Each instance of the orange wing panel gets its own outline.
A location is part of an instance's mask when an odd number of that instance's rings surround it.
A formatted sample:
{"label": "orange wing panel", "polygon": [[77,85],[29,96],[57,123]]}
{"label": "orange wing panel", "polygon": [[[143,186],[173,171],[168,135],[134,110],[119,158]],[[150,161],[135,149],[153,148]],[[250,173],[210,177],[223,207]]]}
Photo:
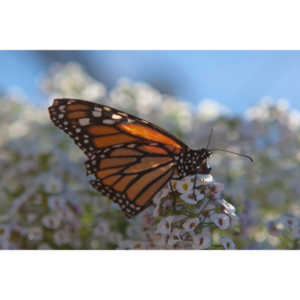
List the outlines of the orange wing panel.
{"label": "orange wing panel", "polygon": [[87,113],[83,111],[76,111],[78,112],[73,112],[68,114],[67,117],[69,119],[73,119],[86,117],[87,115]]}
{"label": "orange wing panel", "polygon": [[104,184],[107,185],[111,186],[113,184],[122,176],[120,175],[114,175],[116,176],[112,176],[105,179],[103,181]]}
{"label": "orange wing panel", "polygon": [[137,160],[134,158],[105,158],[100,161],[100,169],[108,168],[112,167],[125,165],[133,162]]}
{"label": "orange wing panel", "polygon": [[88,131],[90,134],[97,135],[104,135],[117,133],[119,132],[118,130],[114,128],[109,126],[99,125],[93,125],[89,127],[88,126]]}
{"label": "orange wing panel", "polygon": [[143,193],[136,199],[136,205],[143,206],[148,202],[158,189],[160,189],[168,180],[171,175],[172,171],[171,169],[170,171],[161,178],[156,182],[154,183]]}
{"label": "orange wing panel", "polygon": [[105,177],[113,174],[118,172],[124,168],[110,168],[112,169],[102,170],[98,171],[97,173],[97,177],[100,179],[106,178]]}
{"label": "orange wing panel", "polygon": [[89,110],[91,108],[87,105],[81,104],[70,104],[72,105],[68,105],[67,108],[68,111],[85,110]]}
{"label": "orange wing panel", "polygon": [[163,134],[158,131],[146,126],[135,123],[131,124],[118,124],[119,128],[131,134],[132,135],[136,136],[156,142],[159,142],[165,144],[171,145],[180,149],[183,148],[179,144],[169,137]]}
{"label": "orange wing panel", "polygon": [[168,165],[154,170],[150,172],[145,175],[143,175],[140,179],[136,181],[134,185],[133,185],[128,189],[126,193],[129,199],[133,200],[142,190],[142,189],[150,183],[156,178],[160,176],[169,169],[172,165],[173,164],[168,164]]}
{"label": "orange wing panel", "polygon": [[137,175],[125,175],[127,176],[123,176],[123,178],[116,183],[113,188],[117,191],[119,192],[123,191],[126,187]]}
{"label": "orange wing panel", "polygon": [[172,160],[172,158],[168,157],[145,157],[147,158],[142,158],[140,163],[137,163],[131,166],[123,172],[125,173],[140,172],[149,169],[157,167],[162,164],[166,163]]}
{"label": "orange wing panel", "polygon": [[98,137],[93,139],[93,141],[96,147],[101,148],[105,148],[110,146],[129,143],[138,141],[139,140],[135,138],[124,134],[117,134],[115,135]]}
{"label": "orange wing panel", "polygon": [[167,155],[168,153],[163,149],[158,147],[146,145],[142,145],[144,146],[140,146],[139,149],[145,151],[149,153],[163,154]]}
{"label": "orange wing panel", "polygon": [[112,157],[117,156],[140,156],[143,154],[135,150],[124,148],[118,148],[116,149],[111,152],[111,155]]}

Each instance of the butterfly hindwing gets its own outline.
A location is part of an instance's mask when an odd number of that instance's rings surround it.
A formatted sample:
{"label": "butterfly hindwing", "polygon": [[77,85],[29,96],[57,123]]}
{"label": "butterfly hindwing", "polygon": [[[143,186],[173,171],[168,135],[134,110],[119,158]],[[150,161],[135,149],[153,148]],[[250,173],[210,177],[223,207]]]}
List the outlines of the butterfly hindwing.
{"label": "butterfly hindwing", "polygon": [[97,179],[91,181],[92,186],[107,196],[112,200],[120,205],[121,209],[125,212],[126,216],[130,217],[138,213],[151,204],[151,201],[154,196],[167,182],[172,176],[174,168],[174,160],[168,156],[161,153],[152,153],[151,156],[145,156],[145,152],[139,149],[145,149],[139,144],[129,144],[125,147],[119,148],[109,148],[94,155],[85,163],[88,174],[94,174]]}

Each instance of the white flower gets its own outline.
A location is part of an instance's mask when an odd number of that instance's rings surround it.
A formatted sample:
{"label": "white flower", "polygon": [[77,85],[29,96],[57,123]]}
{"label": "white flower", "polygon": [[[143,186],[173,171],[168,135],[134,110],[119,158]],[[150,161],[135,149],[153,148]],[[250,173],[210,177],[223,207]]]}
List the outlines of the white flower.
{"label": "white flower", "polygon": [[189,193],[191,194],[182,194],[180,195],[180,199],[181,199],[185,202],[189,204],[196,204],[197,202],[195,200],[193,193]]}
{"label": "white flower", "polygon": [[192,247],[195,249],[207,249],[211,247],[211,233],[207,230],[203,229],[205,230],[202,230],[201,234],[195,235],[193,237]]}
{"label": "white flower", "polygon": [[172,247],[182,240],[181,236],[182,232],[183,231],[177,228],[176,228],[172,231],[167,243],[168,243],[168,245]]}
{"label": "white flower", "polygon": [[35,241],[39,241],[42,240],[43,236],[43,232],[41,228],[39,227],[34,227],[29,229],[27,235],[29,240]]}
{"label": "white flower", "polygon": [[76,218],[76,216],[72,210],[68,208],[66,208],[61,210],[56,213],[61,219],[62,220],[65,222],[72,222],[70,223],[74,222],[75,223],[79,221]]}
{"label": "white flower", "polygon": [[236,214],[235,212],[236,210],[234,206],[225,200],[223,199],[218,199],[217,201],[220,205],[221,203],[222,212],[223,212],[231,216],[235,216]]}
{"label": "white flower", "polygon": [[202,201],[204,198],[204,194],[202,193],[197,189],[195,189],[195,193],[196,199],[197,202]]}
{"label": "white flower", "polygon": [[169,235],[171,231],[172,224],[174,217],[175,216],[169,216],[167,217],[162,219],[157,226],[157,228],[156,232],[161,234],[164,235]]}
{"label": "white flower", "polygon": [[38,249],[41,250],[48,250],[52,249],[50,245],[46,243],[42,243],[42,245],[41,243]]}
{"label": "white flower", "polygon": [[97,226],[94,229],[94,234],[96,237],[103,236],[107,235],[108,234],[110,230],[109,225],[107,221],[103,221],[99,222]]}
{"label": "white flower", "polygon": [[277,219],[275,220],[274,220],[267,222],[267,228],[270,234],[276,236],[280,235],[283,231],[284,229],[284,225],[283,223],[278,221],[278,219]]}
{"label": "white flower", "polygon": [[179,193],[184,194],[190,194],[192,192],[194,184],[193,184],[192,180],[192,176],[187,176],[182,179],[183,180],[177,181],[176,188]]}
{"label": "white flower", "polygon": [[160,214],[160,205],[156,205],[153,211],[153,214],[152,214],[154,218],[158,217]]}
{"label": "white flower", "polygon": [[204,195],[197,189],[196,189],[193,191],[192,189],[191,193],[187,194],[182,194],[181,193],[180,198],[187,203],[191,204],[195,204],[199,201],[201,201],[204,197]]}
{"label": "white flower", "polygon": [[153,200],[153,202],[155,205],[155,207],[153,211],[153,217],[158,217],[160,215],[161,205],[161,200],[165,197],[170,193],[170,189],[168,187],[164,187],[166,188],[161,189],[155,196]]}
{"label": "white flower", "polygon": [[52,197],[48,197],[47,203],[48,201],[48,206],[51,210],[55,211],[55,210],[64,208],[65,204],[65,200],[61,197],[51,196]]}
{"label": "white flower", "polygon": [[229,216],[230,220],[231,226],[234,226],[238,224],[240,219],[237,215],[231,215]]}
{"label": "white flower", "polygon": [[60,214],[54,214],[50,215],[47,215],[42,218],[42,224],[46,227],[51,229],[55,229],[59,228],[59,227],[61,223],[61,218]]}
{"label": "white flower", "polygon": [[161,235],[160,238],[157,239],[156,244],[159,249],[163,249],[167,248],[168,244],[167,246],[167,239],[168,237],[164,235]]}
{"label": "white flower", "polygon": [[29,223],[33,223],[37,218],[37,215],[33,213],[29,213],[28,215],[27,213],[27,220]]}
{"label": "white flower", "polygon": [[54,236],[53,236],[55,244],[59,246],[70,243],[71,241],[71,237],[68,231],[64,230],[60,230],[56,232],[55,232]]}
{"label": "white flower", "polygon": [[296,110],[291,110],[289,114],[289,120],[288,118],[289,123],[288,121],[289,125],[288,123],[290,129],[293,130],[297,130],[300,126],[300,112]]}
{"label": "white flower", "polygon": [[[141,225],[145,228],[147,228],[153,225],[154,220],[153,216],[154,217],[152,213],[152,215],[148,213],[146,213],[142,215],[141,221]],[[128,227],[127,231],[125,232],[130,235],[128,232],[132,233],[130,234],[132,235],[136,234],[136,228],[134,227]],[[130,228],[132,229],[129,229]]]}
{"label": "white flower", "polygon": [[166,188],[161,189],[155,196],[153,199],[153,203],[158,206],[160,205],[161,199],[162,199],[167,196],[170,192],[170,189],[168,187],[164,187]]}
{"label": "white flower", "polygon": [[214,213],[210,215],[210,220],[216,224],[219,228],[224,230],[229,228],[230,224],[230,220],[229,216],[228,216],[224,214],[218,213]]}
{"label": "white flower", "polygon": [[274,105],[274,101],[272,98],[268,97],[264,97],[264,98],[260,100],[260,101],[257,105],[250,108],[246,111],[245,116],[247,119],[252,120],[259,120],[264,121],[262,120],[267,120],[270,116],[269,107],[270,109],[271,105]]}
{"label": "white flower", "polygon": [[221,115],[223,114],[227,114],[229,113],[229,109],[225,106],[219,103],[214,100],[210,99],[203,99],[198,105],[198,112],[199,116],[201,119],[205,119],[206,121],[215,119]]}
{"label": "white flower", "polygon": [[8,134],[10,138],[19,138],[29,133],[30,128],[28,122],[29,121],[22,119],[24,120],[16,120],[16,121],[12,123],[10,127],[8,127]]}
{"label": "white flower", "polygon": [[292,231],[292,233],[291,233],[293,238],[296,239],[300,239],[300,227],[296,227],[298,228],[294,228]]}
{"label": "white flower", "polygon": [[212,183],[213,181],[213,176],[210,174],[197,174],[197,176],[194,176],[195,180],[197,179],[196,186],[197,187],[208,184],[208,183]]}
{"label": "white flower", "polygon": [[[120,241],[118,247],[120,249],[129,249],[133,250],[146,249],[146,244],[140,241],[126,240],[122,240],[124,241]],[[99,247],[99,245],[96,245],[95,241],[94,243],[94,248]]]}
{"label": "white flower", "polygon": [[220,183],[216,183],[218,182],[214,183],[214,192],[218,194],[223,191],[225,186],[223,185],[225,184]]}
{"label": "white flower", "polygon": [[62,190],[62,185],[61,180],[60,180],[53,176],[50,176],[45,184],[45,188],[46,192],[51,193],[60,193]]}
{"label": "white flower", "polygon": [[191,218],[187,219],[183,224],[183,228],[185,229],[185,231],[189,232],[193,232],[199,223],[199,218]]}
{"label": "white flower", "polygon": [[220,243],[223,245],[224,249],[235,249],[235,245],[231,238],[224,236],[222,236],[220,240]]}
{"label": "white flower", "polygon": [[294,217],[290,216],[282,216],[279,218],[279,222],[283,222],[284,226],[289,229],[296,228],[299,223],[298,219]]}

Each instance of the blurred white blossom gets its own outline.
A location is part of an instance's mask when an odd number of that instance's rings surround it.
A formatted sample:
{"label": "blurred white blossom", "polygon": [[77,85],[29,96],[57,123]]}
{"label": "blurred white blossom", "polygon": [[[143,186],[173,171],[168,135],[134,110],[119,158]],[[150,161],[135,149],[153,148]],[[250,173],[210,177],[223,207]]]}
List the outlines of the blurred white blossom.
{"label": "blurred white blossom", "polygon": [[228,114],[230,112],[228,108],[223,105],[212,99],[204,99],[200,101],[198,105],[198,116],[202,119],[206,120],[207,121],[214,120],[220,116],[226,114]]}
{"label": "blurred white blossom", "polygon": [[210,231],[204,229],[201,233],[193,236],[193,244],[192,244],[194,249],[209,249],[211,246],[211,235]]}
{"label": "blurred white blossom", "polygon": [[223,245],[224,249],[230,250],[235,249],[235,245],[231,238],[224,236],[222,236],[220,242]]}

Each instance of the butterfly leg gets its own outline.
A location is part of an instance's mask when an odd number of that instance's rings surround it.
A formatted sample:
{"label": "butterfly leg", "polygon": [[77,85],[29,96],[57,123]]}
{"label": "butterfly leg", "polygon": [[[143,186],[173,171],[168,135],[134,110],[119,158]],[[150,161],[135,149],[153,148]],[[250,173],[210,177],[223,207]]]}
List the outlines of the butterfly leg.
{"label": "butterfly leg", "polygon": [[176,212],[176,195],[171,183],[171,179],[169,183],[169,184],[173,197],[173,204],[172,202],[173,211]]}
{"label": "butterfly leg", "polygon": [[[195,201],[196,201],[196,196],[195,191],[196,187],[197,177],[198,173],[196,173],[194,179],[193,189],[193,193]],[[202,204],[198,213],[200,215],[201,213],[206,207],[208,205],[209,199],[205,199],[207,200],[203,203]],[[210,170],[211,169],[207,169],[208,173]],[[204,218],[203,221],[200,223],[204,222]]]}
{"label": "butterfly leg", "polygon": [[195,189],[196,189],[197,175],[199,173],[196,173],[194,178],[193,191],[194,200],[197,201],[196,198]]}
{"label": "butterfly leg", "polygon": [[[204,203],[203,202],[198,213],[198,215],[199,217],[204,209],[205,209],[209,202],[209,199],[206,199]],[[205,223],[205,219],[206,219],[204,215],[202,215],[203,218],[199,225],[200,225],[204,223]]]}
{"label": "butterfly leg", "polygon": [[199,212],[199,214],[205,209],[208,204],[209,200],[210,199],[206,199],[205,201],[201,206]]}

